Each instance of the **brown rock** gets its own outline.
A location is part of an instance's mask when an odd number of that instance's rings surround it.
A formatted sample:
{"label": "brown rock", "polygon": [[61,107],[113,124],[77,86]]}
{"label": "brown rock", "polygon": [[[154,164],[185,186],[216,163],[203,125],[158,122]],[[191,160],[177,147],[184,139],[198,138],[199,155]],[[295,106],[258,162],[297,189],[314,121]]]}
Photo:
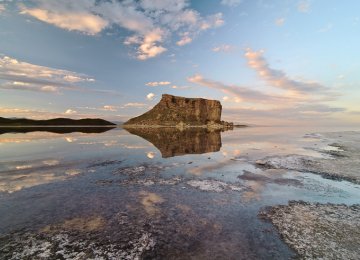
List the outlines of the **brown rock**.
{"label": "brown rock", "polygon": [[[225,126],[225,122],[221,122],[221,117],[222,107],[220,102],[216,100],[210,100],[199,98],[189,98],[174,96],[163,93],[161,101],[149,111],[137,117],[131,119],[124,124],[126,126],[177,126],[181,128],[191,126],[204,126],[208,125],[215,126],[213,125]],[[226,122],[226,127],[231,124]]]}

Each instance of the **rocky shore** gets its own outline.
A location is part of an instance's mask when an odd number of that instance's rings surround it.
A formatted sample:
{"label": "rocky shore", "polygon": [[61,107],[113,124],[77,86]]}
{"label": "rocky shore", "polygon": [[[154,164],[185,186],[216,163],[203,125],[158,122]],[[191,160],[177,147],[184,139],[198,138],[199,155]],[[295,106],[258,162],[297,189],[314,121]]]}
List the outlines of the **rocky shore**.
{"label": "rocky shore", "polygon": [[327,149],[315,149],[319,152],[324,155],[323,158],[319,158],[310,156],[298,155],[292,155],[269,157],[256,161],[257,166],[261,167],[279,169],[285,169],[305,172],[309,172],[322,175],[323,177],[332,179],[345,180],[360,184],[360,134],[359,132],[336,132],[332,133],[326,133],[316,136],[319,140],[317,146],[320,146],[324,142],[328,143]]}
{"label": "rocky shore", "polygon": [[[360,204],[355,205],[310,203],[301,201],[290,201],[288,205],[280,205],[267,208],[259,213],[259,217],[270,221],[276,228],[285,242],[293,249],[294,249],[301,259],[359,259],[360,251]],[[282,169],[303,172],[309,172],[321,175],[321,176],[339,181],[344,180],[350,181],[356,184],[360,184],[360,175],[359,171],[360,167],[360,132],[338,132],[336,133],[312,134],[304,137],[318,139],[314,145],[322,148],[313,149],[323,154],[322,158],[294,154],[292,155],[269,157],[256,161],[256,165],[261,168],[270,169]]]}
{"label": "rocky shore", "polygon": [[260,217],[271,221],[277,229],[286,243],[297,252],[301,259],[359,259],[360,251],[360,204],[349,206],[342,204],[330,204],[308,203],[300,201],[292,201],[287,205],[274,206],[259,213]]}

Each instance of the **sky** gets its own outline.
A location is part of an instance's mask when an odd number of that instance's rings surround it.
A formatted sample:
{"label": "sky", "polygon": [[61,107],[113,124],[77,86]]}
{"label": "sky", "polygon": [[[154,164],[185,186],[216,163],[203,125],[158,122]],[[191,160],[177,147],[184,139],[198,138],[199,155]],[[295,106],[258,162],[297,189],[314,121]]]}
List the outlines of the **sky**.
{"label": "sky", "polygon": [[61,117],[79,118],[96,117],[121,122],[145,112],[155,105],[164,93],[188,97],[197,97],[220,100],[223,106],[223,119],[237,123],[269,125],[360,125],[360,0],[192,0],[0,0],[0,117],[24,117],[38,119]]}

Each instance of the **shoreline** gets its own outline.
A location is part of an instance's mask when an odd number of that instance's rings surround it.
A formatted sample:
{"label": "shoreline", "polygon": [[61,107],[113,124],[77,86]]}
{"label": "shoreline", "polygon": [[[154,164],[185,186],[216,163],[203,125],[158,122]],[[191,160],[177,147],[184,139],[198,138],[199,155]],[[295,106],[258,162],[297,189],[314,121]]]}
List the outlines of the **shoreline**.
{"label": "shoreline", "polygon": [[[292,200],[286,205],[277,205],[264,207],[257,216],[264,221],[268,221],[275,227],[277,232],[285,243],[296,252],[301,259],[316,259],[320,258],[331,259],[356,259],[360,252],[360,204],[358,203],[351,205],[328,203],[297,201]],[[316,134],[310,134],[313,136],[317,135],[318,144],[325,143],[332,149],[316,149],[326,157],[321,158],[292,154],[294,155],[267,157],[254,163],[260,168],[273,169],[283,169],[291,171],[308,172],[340,182],[346,180],[358,185],[360,184],[360,161],[359,157],[360,153],[360,132],[356,131],[349,132],[336,132]]]}
{"label": "shoreline", "polygon": [[259,218],[272,223],[284,242],[298,254],[301,259],[356,259],[360,254],[360,204],[356,204],[349,206],[344,204],[320,203],[312,203],[301,201],[289,201],[287,205],[279,205],[266,208],[259,213]]}
{"label": "shoreline", "polygon": [[320,175],[325,178],[342,181],[343,180],[349,181],[356,184],[360,184],[360,175],[358,171],[360,168],[360,131],[353,131],[349,132],[335,132],[318,134],[318,146],[325,142],[332,150],[319,149],[315,150],[326,156],[322,158],[318,158],[310,156],[293,154],[282,156],[276,156],[266,157],[261,160],[256,161],[254,164],[261,168],[294,170],[301,172],[308,172]]}

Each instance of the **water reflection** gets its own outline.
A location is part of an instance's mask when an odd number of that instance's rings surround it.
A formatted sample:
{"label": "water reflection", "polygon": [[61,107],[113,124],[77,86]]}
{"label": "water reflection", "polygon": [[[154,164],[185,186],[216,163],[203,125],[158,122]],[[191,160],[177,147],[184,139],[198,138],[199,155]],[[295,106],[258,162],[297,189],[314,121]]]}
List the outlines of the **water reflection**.
{"label": "water reflection", "polygon": [[[188,154],[200,154],[219,151],[222,145],[221,140],[221,130],[211,130],[203,128],[191,128],[187,129],[167,128],[130,128],[126,130],[132,134],[139,136],[152,143],[155,147],[159,149],[163,158],[166,158]],[[153,155],[147,155],[150,159]]]}
{"label": "water reflection", "polygon": [[15,133],[19,133],[40,132],[48,132],[62,134],[72,133],[76,132],[85,133],[103,133],[115,128],[116,127],[0,127],[0,134]]}

